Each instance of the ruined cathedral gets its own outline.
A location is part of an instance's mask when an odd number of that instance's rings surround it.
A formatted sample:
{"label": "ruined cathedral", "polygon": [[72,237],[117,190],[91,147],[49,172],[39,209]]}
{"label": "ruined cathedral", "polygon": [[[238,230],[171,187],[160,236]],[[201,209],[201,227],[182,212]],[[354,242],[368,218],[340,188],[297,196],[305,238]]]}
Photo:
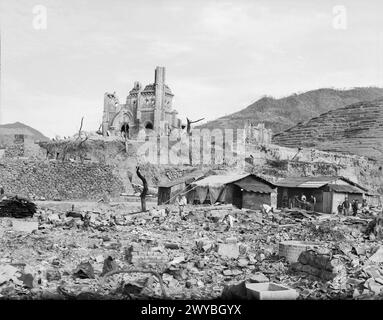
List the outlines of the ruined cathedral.
{"label": "ruined cathedral", "polygon": [[181,122],[177,116],[178,112],[173,109],[173,94],[171,90],[165,83],[165,67],[156,67],[155,72],[154,83],[143,87],[140,82],[136,81],[127,98],[125,104],[120,103],[115,93],[105,93],[104,98],[104,109],[102,125],[102,133],[104,136],[111,135],[121,135],[128,138],[135,138],[139,132],[143,130],[147,133],[151,133],[159,135],[169,134],[172,129],[181,127]]}

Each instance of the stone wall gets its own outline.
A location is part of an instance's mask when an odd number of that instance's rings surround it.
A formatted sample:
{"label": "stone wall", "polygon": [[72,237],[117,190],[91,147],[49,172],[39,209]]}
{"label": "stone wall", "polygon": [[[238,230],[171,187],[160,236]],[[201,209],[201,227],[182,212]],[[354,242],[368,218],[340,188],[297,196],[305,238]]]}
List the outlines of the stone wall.
{"label": "stone wall", "polygon": [[95,163],[88,163],[84,164],[78,163],[55,161],[47,161],[12,159],[0,159],[0,183],[4,186],[6,194],[16,194],[22,196],[27,196],[35,199],[43,197],[49,200],[57,198],[63,199],[99,199],[105,195],[112,197],[119,195],[124,189],[121,179],[113,173],[113,168],[107,165]]}

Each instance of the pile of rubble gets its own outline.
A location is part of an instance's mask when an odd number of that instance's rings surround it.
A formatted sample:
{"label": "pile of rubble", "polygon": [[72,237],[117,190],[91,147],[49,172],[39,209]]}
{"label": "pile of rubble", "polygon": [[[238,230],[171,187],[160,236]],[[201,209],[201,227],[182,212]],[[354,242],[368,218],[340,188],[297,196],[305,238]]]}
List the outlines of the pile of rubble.
{"label": "pile of rubble", "polygon": [[26,199],[15,196],[13,197],[7,198],[0,200],[0,217],[9,217],[20,218],[33,217],[36,211],[36,205],[32,202]]}
{"label": "pile of rubble", "polygon": [[[168,297],[174,299],[242,298],[251,299],[257,296],[257,288],[275,287],[286,288],[283,294],[292,293],[288,297],[302,299],[380,299],[383,293],[383,252],[379,228],[371,228],[372,221],[376,220],[374,225],[380,225],[376,217],[360,213],[356,218],[333,215],[317,215],[300,210],[269,212],[257,210],[240,210],[227,205],[202,206],[186,206],[182,217],[177,208],[172,206],[160,207],[144,213],[122,212],[111,205],[106,211],[62,212],[40,208],[34,217],[39,227],[31,232],[16,230],[6,223],[0,228],[0,293],[2,297],[25,299],[53,298],[58,299],[142,299]],[[298,252],[292,249],[280,250],[281,243],[301,243],[305,249]]]}

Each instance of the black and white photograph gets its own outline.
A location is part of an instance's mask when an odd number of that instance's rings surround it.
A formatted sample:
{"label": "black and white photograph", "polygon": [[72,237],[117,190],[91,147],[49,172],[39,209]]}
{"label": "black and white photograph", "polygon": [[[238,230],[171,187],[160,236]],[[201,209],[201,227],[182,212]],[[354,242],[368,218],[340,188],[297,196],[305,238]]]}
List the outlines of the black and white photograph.
{"label": "black and white photograph", "polygon": [[305,304],[311,301],[382,300],[383,296],[383,8],[382,1],[246,0],[0,0],[0,301],[127,301],[137,319],[206,316],[239,318],[267,300]]}

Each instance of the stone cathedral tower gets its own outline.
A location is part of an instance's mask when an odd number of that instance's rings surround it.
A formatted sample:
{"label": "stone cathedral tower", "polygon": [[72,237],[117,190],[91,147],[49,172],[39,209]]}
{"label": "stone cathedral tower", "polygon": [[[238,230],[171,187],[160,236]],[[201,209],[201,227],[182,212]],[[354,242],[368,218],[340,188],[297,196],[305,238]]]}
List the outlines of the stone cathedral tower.
{"label": "stone cathedral tower", "polygon": [[177,117],[178,112],[173,109],[173,99],[174,95],[165,82],[165,67],[156,67],[155,72],[154,83],[143,87],[140,82],[136,81],[133,87],[130,91],[125,104],[120,104],[119,100],[116,94],[105,93],[104,98],[104,108],[102,128],[103,135],[125,135],[129,138],[134,138],[140,130],[144,129],[145,131],[160,135],[168,134],[172,128],[181,128],[181,122]]}

